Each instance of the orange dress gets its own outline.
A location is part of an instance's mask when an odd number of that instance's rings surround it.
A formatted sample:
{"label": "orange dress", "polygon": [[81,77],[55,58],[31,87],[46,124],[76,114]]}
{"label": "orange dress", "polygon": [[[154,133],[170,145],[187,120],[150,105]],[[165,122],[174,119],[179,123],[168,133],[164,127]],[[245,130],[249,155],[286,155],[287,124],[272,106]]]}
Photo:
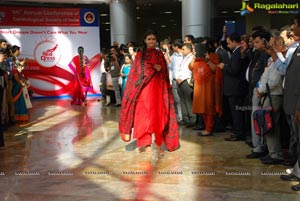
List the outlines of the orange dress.
{"label": "orange dress", "polygon": [[[189,68],[193,71],[194,83],[193,103],[192,108],[193,113],[202,114],[207,132],[213,132],[213,117],[217,112],[220,116],[222,113],[222,82],[222,73],[217,66],[214,72],[204,58],[197,58],[194,63],[192,67],[190,64]],[[218,66],[219,62],[218,56],[214,53],[210,53],[209,57],[211,62]]]}
{"label": "orange dress", "polygon": [[[192,109],[193,113],[204,114],[215,114],[215,74],[207,63],[204,58],[199,58],[197,59],[196,59],[193,66],[191,67],[193,71],[194,81],[194,85],[193,104]],[[217,55],[213,53],[210,54],[210,59],[212,63],[216,64],[220,63],[219,62]]]}

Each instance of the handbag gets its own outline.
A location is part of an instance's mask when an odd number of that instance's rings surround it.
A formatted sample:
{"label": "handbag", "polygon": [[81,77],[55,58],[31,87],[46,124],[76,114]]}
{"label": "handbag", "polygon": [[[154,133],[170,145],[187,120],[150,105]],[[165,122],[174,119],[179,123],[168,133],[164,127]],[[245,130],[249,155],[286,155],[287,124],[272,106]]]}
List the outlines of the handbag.
{"label": "handbag", "polygon": [[[268,83],[266,83],[267,92],[262,101],[259,108],[253,113],[253,122],[256,135],[263,136],[261,135],[267,134],[272,131],[272,130],[274,126],[274,119],[272,102],[270,93],[270,89]],[[263,107],[266,98],[269,98],[270,103],[270,107],[264,108]]]}

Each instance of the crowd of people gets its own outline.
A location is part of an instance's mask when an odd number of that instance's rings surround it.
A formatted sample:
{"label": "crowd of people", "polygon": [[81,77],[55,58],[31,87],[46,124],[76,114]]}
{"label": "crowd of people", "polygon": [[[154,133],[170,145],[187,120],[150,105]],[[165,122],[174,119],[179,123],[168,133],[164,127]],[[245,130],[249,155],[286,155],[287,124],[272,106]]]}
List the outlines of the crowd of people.
{"label": "crowd of people", "polygon": [[0,39],[0,125],[0,148],[5,146],[3,134],[3,129],[7,128],[11,125],[13,125],[17,122],[25,122],[29,120],[29,114],[28,109],[32,107],[28,90],[30,83],[26,76],[22,72],[26,64],[26,59],[20,61],[18,58],[21,52],[20,47],[16,45],[10,46],[5,39]]}
{"label": "crowd of people", "polygon": [[[183,126],[195,130],[199,130],[198,137],[213,137],[215,133],[230,130],[231,134],[225,141],[244,141],[253,149],[245,158],[250,159],[259,159],[263,164],[270,165],[282,164],[293,168],[287,169],[287,175],[281,175],[280,179],[288,181],[300,181],[300,83],[298,79],[300,72],[300,15],[294,17],[289,25],[283,27],[279,30],[268,30],[261,26],[253,27],[252,33],[241,35],[235,32],[228,34],[225,26],[221,38],[207,37],[196,38],[192,35],[185,35],[184,40],[178,39],[172,40],[168,38],[158,43],[155,32],[151,31],[146,32],[142,46],[132,42],[120,45],[115,43],[107,50],[102,50],[101,75],[100,89],[105,106],[121,107],[119,126],[121,139],[128,143],[132,137],[136,139],[139,152],[152,152],[152,135],[154,135],[157,153],[162,156],[164,152],[162,147],[163,143],[168,151],[174,151],[180,147],[178,126]],[[27,60],[19,61],[20,47],[16,46],[8,46],[6,40],[0,39],[0,118],[1,128],[5,127],[18,121],[29,121],[28,110],[31,106],[27,90],[29,82],[22,72]],[[86,96],[91,84],[88,58],[83,55],[84,47],[78,47],[78,56],[74,57],[69,66],[77,77],[78,87],[74,89],[72,104],[86,104]],[[253,117],[256,110],[262,108],[272,109],[273,129],[265,135],[258,135]],[[1,130],[0,135],[0,147],[4,145],[3,135]],[[291,187],[296,191],[300,191],[300,184]],[[288,151],[284,152],[284,140],[288,142],[286,147]]]}
{"label": "crowd of people", "polygon": [[[290,24],[278,30],[274,29],[268,30],[262,26],[253,27],[252,33],[241,35],[237,33],[226,34],[226,27],[224,27],[223,36],[218,39],[211,37],[195,38],[191,35],[186,35],[183,41],[177,39],[173,41],[166,39],[158,43],[154,33],[145,36],[144,45],[137,54],[129,55],[128,48],[136,49],[138,47],[132,43],[120,46],[120,52],[117,45],[112,46],[109,53],[104,58],[105,63],[102,72],[105,76],[108,85],[112,85],[110,96],[115,95],[117,108],[122,100],[119,126],[121,137],[126,142],[130,141],[132,136],[137,140],[137,144],[140,151],[145,150],[149,152],[151,141],[149,136],[154,135],[158,153],[162,154],[161,143],[165,143],[168,150],[173,151],[180,147],[177,132],[172,135],[172,142],[168,141],[169,131],[175,128],[173,110],[175,114],[175,119],[179,126],[190,127],[194,130],[202,130],[197,134],[202,137],[211,137],[217,132],[231,131],[231,135],[223,140],[234,142],[243,141],[251,147],[253,151],[244,157],[250,159],[259,159],[263,164],[270,165],[282,164],[293,168],[286,170],[288,174],[279,176],[282,180],[291,181],[300,181],[300,146],[299,135],[300,107],[300,84],[297,80],[299,76],[299,62],[300,16],[295,16]],[[273,128],[267,134],[259,135],[256,130],[253,115],[255,111],[262,108],[269,108],[272,112]],[[121,94],[120,89],[120,78],[126,76],[127,84],[122,86]],[[121,73],[124,65],[129,64],[127,74]],[[111,73],[112,84],[109,84],[107,73]],[[291,188],[299,192],[300,185],[296,185]],[[125,57],[131,57],[128,63],[123,62]],[[111,104],[111,99],[106,99],[106,105]],[[149,45],[150,37],[154,41]],[[112,72],[116,67],[118,72]],[[165,72],[168,67],[168,76]],[[159,109],[159,118],[156,116]],[[155,80],[160,84],[154,84]],[[172,106],[168,107],[171,102]],[[159,122],[154,117],[158,118]]]}

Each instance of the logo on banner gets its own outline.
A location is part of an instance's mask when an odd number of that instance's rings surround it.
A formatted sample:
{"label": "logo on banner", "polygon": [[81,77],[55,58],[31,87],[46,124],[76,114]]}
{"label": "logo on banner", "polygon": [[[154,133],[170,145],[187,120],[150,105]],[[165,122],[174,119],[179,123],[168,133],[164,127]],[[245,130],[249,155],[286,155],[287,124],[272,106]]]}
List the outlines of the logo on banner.
{"label": "logo on banner", "polygon": [[241,16],[244,16],[253,12],[256,10],[263,10],[267,11],[268,14],[298,14],[299,12],[299,3],[259,3],[257,2],[251,3],[251,7],[248,2],[247,4],[244,0],[242,3],[241,13],[240,11]]}
{"label": "logo on banner", "polygon": [[42,66],[47,67],[51,67],[56,65],[59,61],[60,60],[61,54],[58,44],[52,41],[46,40],[37,44],[34,51],[34,56],[37,62]]}
{"label": "logo on banner", "polygon": [[90,12],[86,12],[84,15],[84,21],[89,24],[91,24],[95,21],[95,17],[94,13]]}
{"label": "logo on banner", "polygon": [[240,14],[242,15],[240,16],[246,16],[244,15],[249,14],[253,12],[254,12],[254,10],[250,5],[243,1],[242,4],[242,8],[239,10],[241,10]]}

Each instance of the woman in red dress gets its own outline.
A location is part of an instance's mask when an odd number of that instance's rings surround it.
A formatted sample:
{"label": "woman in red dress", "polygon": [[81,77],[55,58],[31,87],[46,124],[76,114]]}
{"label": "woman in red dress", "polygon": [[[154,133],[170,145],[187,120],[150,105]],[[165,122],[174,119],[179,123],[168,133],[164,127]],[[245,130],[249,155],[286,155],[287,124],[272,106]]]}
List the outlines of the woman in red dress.
{"label": "woman in red dress", "polygon": [[163,142],[169,151],[175,151],[179,146],[179,135],[174,106],[174,102],[170,85],[168,71],[163,54],[163,53],[155,48],[157,43],[155,34],[151,31],[149,31],[145,34],[144,43],[144,48],[139,52],[137,54],[131,68],[128,79],[122,102],[119,124],[119,128],[122,140],[128,142],[131,138],[132,128],[133,130],[133,138],[137,139],[137,145],[141,151],[151,152],[152,135],[154,132],[155,138],[156,148],[159,155],[163,155],[163,150],[160,148]]}
{"label": "woman in red dress", "polygon": [[75,77],[74,82],[72,94],[72,100],[71,104],[81,105],[84,101],[85,106],[87,103],[87,93],[91,88],[92,90],[92,85],[90,73],[89,68],[90,62],[87,56],[83,55],[84,51],[84,48],[80,46],[79,48],[78,46],[78,55],[74,57],[70,63],[69,64],[70,69],[73,71]]}

